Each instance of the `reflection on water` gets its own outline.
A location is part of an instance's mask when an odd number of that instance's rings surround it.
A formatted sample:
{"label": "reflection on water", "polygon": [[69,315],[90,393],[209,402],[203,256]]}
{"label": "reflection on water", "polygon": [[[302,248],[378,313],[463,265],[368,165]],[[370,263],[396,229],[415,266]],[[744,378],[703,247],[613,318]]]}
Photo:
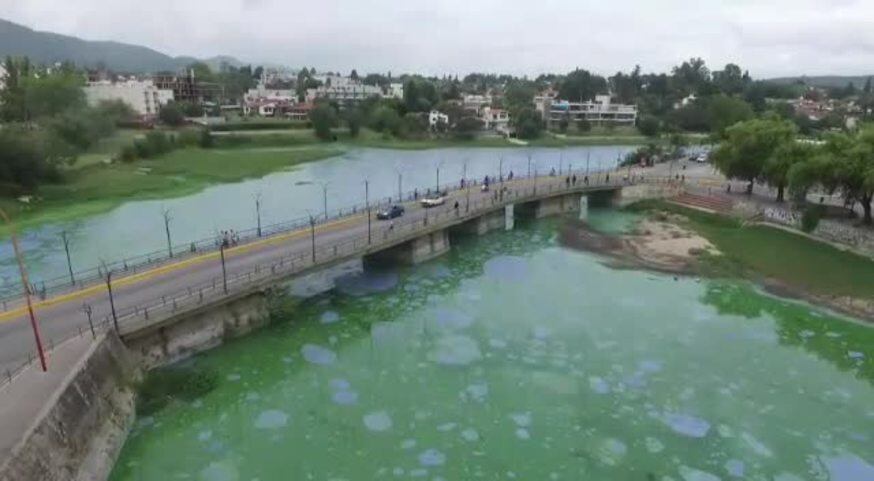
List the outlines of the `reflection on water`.
{"label": "reflection on water", "polygon": [[562,249],[555,244],[556,223],[549,221],[458,243],[448,256],[425,265],[377,274],[376,289],[347,288],[301,302],[282,322],[171,369],[220,371],[221,385],[194,401],[179,401],[137,422],[111,478],[115,480],[432,479],[619,479],[705,481],[738,479],[771,480],[807,479],[849,481],[874,478],[874,381],[870,376],[870,360],[874,353],[871,330],[802,305],[763,296],[744,284],[698,282],[642,272],[609,270],[590,254]]}

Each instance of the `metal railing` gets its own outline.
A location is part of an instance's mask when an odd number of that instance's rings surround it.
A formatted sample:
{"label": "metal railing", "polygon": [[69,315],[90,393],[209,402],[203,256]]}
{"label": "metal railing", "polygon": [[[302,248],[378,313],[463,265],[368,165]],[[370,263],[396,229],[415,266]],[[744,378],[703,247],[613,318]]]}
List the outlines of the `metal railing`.
{"label": "metal railing", "polygon": [[[500,209],[506,205],[537,200],[545,197],[646,183],[653,184],[675,184],[674,180],[667,177],[624,176],[617,172],[591,174],[586,183],[581,175],[573,186],[566,182],[566,176],[539,176],[535,179],[519,176],[510,181],[493,183],[490,197],[478,195],[467,203],[466,196],[452,195],[445,205],[428,209],[425,217],[418,219],[399,218],[390,223],[379,223],[369,234],[362,234],[336,242],[317,245],[314,253],[309,249],[276,258],[267,263],[257,264],[242,272],[229,273],[225,278],[217,276],[207,281],[181,288],[175,295],[156,298],[119,309],[116,313],[120,334],[125,335],[164,321],[187,311],[234,296],[244,294],[289,277],[346,259],[379,251],[425,234],[480,217],[484,213]],[[113,320],[108,316],[93,321],[88,314],[88,324],[71,322],[71,331],[59,339],[47,338],[49,353],[55,346],[84,335],[95,335],[113,327]],[[34,363],[36,357],[34,351],[28,351],[28,356],[16,367],[0,372],[0,389],[13,381],[18,374]],[[451,193],[482,186],[471,182],[462,188],[458,185],[440,187]],[[307,218],[307,224],[275,231],[273,235],[284,232],[309,230],[313,227]],[[361,214],[361,210],[354,206],[345,217]],[[407,200],[414,200],[417,194],[411,193]],[[453,206],[456,200],[459,204],[458,210]],[[395,199],[380,204],[395,203]]]}

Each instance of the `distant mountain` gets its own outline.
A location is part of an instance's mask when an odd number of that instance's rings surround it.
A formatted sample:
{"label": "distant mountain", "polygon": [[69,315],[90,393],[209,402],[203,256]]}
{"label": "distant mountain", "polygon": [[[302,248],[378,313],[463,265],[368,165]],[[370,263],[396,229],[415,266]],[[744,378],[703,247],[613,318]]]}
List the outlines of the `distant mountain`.
{"label": "distant mountain", "polygon": [[[86,68],[102,66],[118,72],[142,73],[162,71],[175,71],[199,59],[192,57],[173,57],[146,47],[111,41],[89,41],[70,36],[33,30],[29,28],[0,18],[0,57],[4,58],[8,55],[29,57],[33,63],[50,64],[57,62],[69,61]],[[240,60],[223,55],[204,60],[215,71],[222,62],[235,66],[241,65]]]}
{"label": "distant mountain", "polygon": [[797,77],[785,77],[769,79],[769,81],[782,84],[793,84],[800,81],[809,86],[824,88],[845,87],[852,82],[858,88],[862,88],[865,84],[870,76],[799,76]]}

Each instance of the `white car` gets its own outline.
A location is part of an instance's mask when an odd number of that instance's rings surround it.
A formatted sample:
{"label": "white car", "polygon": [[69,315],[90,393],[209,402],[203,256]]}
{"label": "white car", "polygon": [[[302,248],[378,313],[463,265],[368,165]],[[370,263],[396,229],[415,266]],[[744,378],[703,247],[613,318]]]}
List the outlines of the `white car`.
{"label": "white car", "polygon": [[423,198],[420,202],[422,206],[426,208],[439,206],[445,204],[445,196],[438,194],[432,196]]}
{"label": "white car", "polygon": [[700,163],[707,163],[708,160],[707,155],[708,154],[700,154],[695,158],[695,162]]}

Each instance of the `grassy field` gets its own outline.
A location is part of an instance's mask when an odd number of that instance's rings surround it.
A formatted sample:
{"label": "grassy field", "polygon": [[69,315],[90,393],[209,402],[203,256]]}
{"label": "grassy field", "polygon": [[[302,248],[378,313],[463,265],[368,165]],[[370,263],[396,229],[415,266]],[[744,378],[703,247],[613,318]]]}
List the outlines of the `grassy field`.
{"label": "grassy field", "polygon": [[[65,172],[66,183],[42,186],[37,199],[28,204],[5,198],[0,204],[17,222],[20,228],[51,222],[70,220],[106,211],[126,201],[174,197],[194,193],[210,185],[258,177],[302,163],[337,155],[342,151],[329,145],[311,145],[300,147],[267,150],[263,149],[188,149],[178,150],[156,159],[142,160],[130,164],[116,163],[110,165],[94,164]],[[6,235],[6,227],[0,229],[0,234]]]}
{"label": "grassy field", "polygon": [[712,242],[723,255],[707,258],[708,267],[717,275],[742,275],[773,278],[792,286],[801,288],[815,294],[845,296],[869,299],[874,299],[874,260],[786,231],[765,226],[742,226],[737,220],[659,202],[636,203],[632,208],[642,210],[658,209],[674,211],[689,218],[689,226]]}

